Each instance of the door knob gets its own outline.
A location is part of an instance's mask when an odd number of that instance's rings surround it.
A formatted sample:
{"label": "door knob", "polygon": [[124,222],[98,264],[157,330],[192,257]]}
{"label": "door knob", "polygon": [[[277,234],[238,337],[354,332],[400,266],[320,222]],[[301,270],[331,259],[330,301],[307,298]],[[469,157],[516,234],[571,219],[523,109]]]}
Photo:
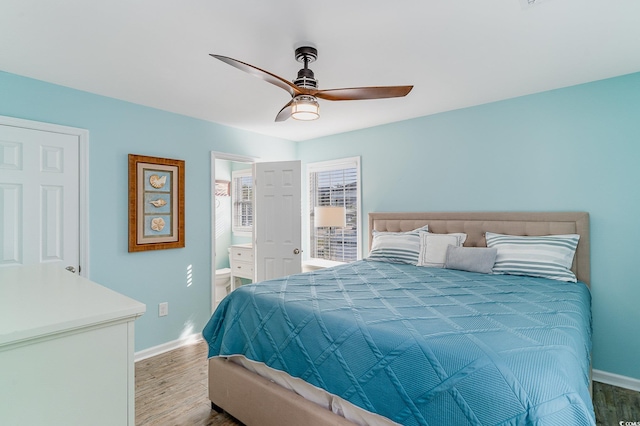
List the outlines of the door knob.
{"label": "door knob", "polygon": [[293,254],[296,255],[300,254],[301,250],[300,250],[297,248],[293,250]]}
{"label": "door knob", "polygon": [[76,270],[73,266],[69,266],[65,268],[66,270],[72,272],[70,273],[75,273],[76,271]]}

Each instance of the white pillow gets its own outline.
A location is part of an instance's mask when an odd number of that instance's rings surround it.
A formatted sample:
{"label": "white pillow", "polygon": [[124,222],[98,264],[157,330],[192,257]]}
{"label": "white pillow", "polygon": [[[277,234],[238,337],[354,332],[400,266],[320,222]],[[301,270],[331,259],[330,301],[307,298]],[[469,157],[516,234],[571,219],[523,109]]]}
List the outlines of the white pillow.
{"label": "white pillow", "polygon": [[461,247],[467,238],[467,234],[463,233],[439,234],[435,234],[427,232],[420,232],[420,251],[417,266],[444,268],[446,260],[447,247],[450,245],[457,247]]}

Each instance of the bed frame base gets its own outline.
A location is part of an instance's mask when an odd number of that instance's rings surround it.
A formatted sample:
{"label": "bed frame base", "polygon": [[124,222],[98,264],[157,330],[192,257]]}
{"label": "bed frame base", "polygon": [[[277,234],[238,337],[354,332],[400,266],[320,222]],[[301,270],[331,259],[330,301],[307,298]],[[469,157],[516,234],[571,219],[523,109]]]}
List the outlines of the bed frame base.
{"label": "bed frame base", "polygon": [[209,397],[212,403],[212,409],[225,411],[243,423],[248,426],[280,426],[284,425],[353,426],[353,423],[338,415],[262,377],[255,374],[224,358],[210,358],[209,363]]}

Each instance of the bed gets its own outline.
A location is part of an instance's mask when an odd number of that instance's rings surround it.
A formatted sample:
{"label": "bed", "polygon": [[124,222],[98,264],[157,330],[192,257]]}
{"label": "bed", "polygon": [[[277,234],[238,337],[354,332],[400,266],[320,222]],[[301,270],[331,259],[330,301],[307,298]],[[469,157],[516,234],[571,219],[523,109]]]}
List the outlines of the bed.
{"label": "bed", "polygon": [[464,248],[483,247],[496,242],[496,235],[520,236],[579,235],[570,269],[578,283],[512,274],[500,275],[368,260],[242,287],[223,300],[202,333],[209,345],[209,396],[215,409],[223,409],[247,425],[309,424],[314,425],[391,424],[596,424],[589,392],[591,343],[589,235],[588,213],[555,212],[511,213],[482,212],[430,213],[370,213],[369,233],[407,233],[428,226],[429,236],[465,234]]}

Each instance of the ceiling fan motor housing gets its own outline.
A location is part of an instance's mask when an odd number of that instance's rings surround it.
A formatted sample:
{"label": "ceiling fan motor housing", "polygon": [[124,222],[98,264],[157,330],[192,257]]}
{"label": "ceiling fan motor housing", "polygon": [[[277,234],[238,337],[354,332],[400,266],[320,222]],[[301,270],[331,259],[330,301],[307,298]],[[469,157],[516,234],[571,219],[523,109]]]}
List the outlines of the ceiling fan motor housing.
{"label": "ceiling fan motor housing", "polygon": [[297,78],[292,82],[297,86],[305,88],[317,88],[317,81],[314,77],[314,74],[312,70],[308,68],[303,68],[298,71]]}
{"label": "ceiling fan motor housing", "polygon": [[318,86],[317,81],[312,70],[308,68],[308,64],[315,61],[317,58],[317,49],[309,46],[303,46],[295,49],[295,57],[297,61],[303,63],[305,67],[298,71],[297,78],[292,82],[297,86],[304,88],[317,88]]}

